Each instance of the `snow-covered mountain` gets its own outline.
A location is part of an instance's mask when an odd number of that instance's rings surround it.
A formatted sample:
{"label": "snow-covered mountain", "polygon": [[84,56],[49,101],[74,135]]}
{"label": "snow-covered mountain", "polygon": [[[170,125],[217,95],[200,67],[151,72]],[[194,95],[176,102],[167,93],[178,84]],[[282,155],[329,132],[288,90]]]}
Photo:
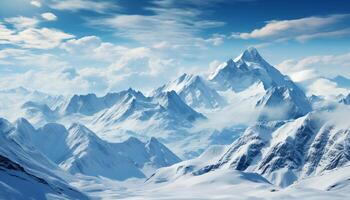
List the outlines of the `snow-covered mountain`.
{"label": "snow-covered mountain", "polygon": [[[261,119],[271,118],[268,120],[273,120],[276,116],[280,119],[288,119],[300,117],[311,111],[311,107],[304,93],[289,77],[282,75],[279,71],[264,60],[260,55],[256,49],[251,47],[244,51],[241,55],[234,59],[231,59],[224,63],[218,66],[215,72],[209,76],[209,81],[215,83],[217,91],[223,91],[230,90],[237,94],[237,96],[242,96],[241,93],[250,94],[250,96],[244,99],[256,104],[252,105],[262,109]],[[285,114],[283,115],[277,116],[282,112]],[[254,92],[258,89],[258,93]]]}
{"label": "snow-covered mountain", "polygon": [[157,124],[153,121],[154,125],[164,125],[162,126],[171,125],[176,127],[176,125],[180,126],[179,122],[184,124],[182,125],[189,125],[189,123],[194,121],[198,119],[204,119],[204,116],[198,113],[184,103],[173,90],[170,92],[161,93],[157,96],[152,98],[147,98],[142,95],[138,96],[128,94],[123,97],[119,104],[115,104],[110,108],[105,110],[97,115],[94,120],[94,123],[101,124],[107,126],[112,126],[120,122],[128,120],[148,121],[153,120],[162,120],[161,123],[163,124]]}
{"label": "snow-covered mountain", "polygon": [[[1,184],[0,195],[0,199],[88,199],[88,197],[72,187],[61,177],[64,173],[60,171],[57,167],[44,156],[34,148],[28,144],[22,147],[21,143],[27,140],[26,136],[20,137],[16,137],[18,129],[6,120],[1,118],[0,121],[0,186]],[[29,128],[31,127],[23,127],[23,129]]]}
{"label": "snow-covered mountain", "polygon": [[151,93],[152,95],[156,95],[163,92],[174,91],[180,96],[182,100],[190,106],[194,108],[212,108],[210,109],[221,107],[226,105],[225,99],[218,94],[216,90],[212,89],[204,79],[199,76],[191,75],[187,74],[183,74],[179,78],[160,87]]}
{"label": "snow-covered mountain", "polygon": [[63,109],[65,114],[69,114],[78,113],[85,115],[92,115],[104,109],[110,108],[111,107],[121,101],[126,97],[124,96],[132,96],[136,98],[142,99],[146,99],[146,98],[141,92],[133,90],[134,89],[128,88],[130,89],[126,90],[116,93],[107,93],[106,95],[101,97],[97,97],[96,94],[91,93],[86,95],[74,95],[64,107]]}
{"label": "snow-covered mountain", "polygon": [[[193,174],[202,174],[217,170],[228,169],[258,173],[274,184],[284,187],[291,185],[295,181],[303,179],[310,176],[316,176],[332,170],[339,169],[350,164],[350,157],[348,154],[350,147],[350,127],[349,123],[342,123],[339,117],[344,117],[344,114],[335,114],[334,111],[330,112],[322,111],[324,112],[313,112],[296,120],[282,121],[261,122],[248,128],[242,136],[233,143],[226,152],[222,154],[220,159],[204,166],[199,169],[192,166],[187,166],[187,169]],[[177,166],[181,166],[184,163],[178,163]],[[157,173],[162,173],[161,170],[154,175],[158,177]]]}
{"label": "snow-covered mountain", "polygon": [[223,88],[227,88],[237,92],[242,91],[248,88],[257,82],[262,82],[265,89],[278,86],[281,87],[287,87],[290,89],[301,90],[287,77],[282,75],[279,71],[264,60],[255,48],[250,47],[235,59],[231,59],[224,63],[218,66],[217,70],[209,76],[209,80],[217,83]]}
{"label": "snow-covered mountain", "polygon": [[156,169],[160,167],[169,166],[181,160],[153,137],[149,142],[145,143],[133,138],[121,143],[110,143],[103,140],[96,136],[97,135],[81,124],[73,124],[68,130],[62,125],[54,123],[50,123],[36,130],[27,120],[22,118],[16,121],[14,126],[16,131],[12,135],[13,138],[17,138],[22,145],[29,145],[34,147],[62,169],[73,174],[78,173],[94,176],[104,176],[112,179],[123,180],[133,177],[142,178],[151,173]]}

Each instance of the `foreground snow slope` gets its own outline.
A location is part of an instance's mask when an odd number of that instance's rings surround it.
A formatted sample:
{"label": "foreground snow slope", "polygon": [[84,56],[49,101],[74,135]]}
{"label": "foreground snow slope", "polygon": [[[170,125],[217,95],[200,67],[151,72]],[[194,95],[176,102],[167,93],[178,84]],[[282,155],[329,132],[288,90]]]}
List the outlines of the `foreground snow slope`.
{"label": "foreground snow slope", "polygon": [[81,124],[73,124],[68,130],[62,125],[54,123],[50,123],[36,130],[27,120],[21,118],[15,122],[15,131],[11,136],[17,139],[23,146],[30,145],[34,147],[52,161],[58,165],[63,169],[74,174],[79,173],[94,176],[104,176],[112,179],[123,180],[133,177],[144,178],[158,168],[170,165],[180,161],[181,160],[168,149],[154,138],[150,139],[146,144],[135,138],[131,138],[124,142],[120,143],[110,143],[101,139],[93,132]]}
{"label": "foreground snow slope", "polygon": [[217,146],[208,150],[199,158],[182,162],[169,167],[159,169],[157,173],[145,182],[134,180],[123,182],[118,182],[105,179],[93,179],[81,177],[73,183],[73,184],[97,199],[196,199],[268,199],[292,199],[318,199],[332,199],[341,200],[350,198],[349,188],[350,186],[350,173],[349,166],[347,166],[323,173],[317,176],[306,178],[296,182],[288,187],[284,188],[273,185],[257,173],[243,172],[231,169],[220,169],[206,173],[201,174],[191,173],[193,168],[200,168],[207,165],[208,163],[215,162],[220,159],[219,155],[225,151],[224,147]]}
{"label": "foreground snow slope", "polygon": [[0,199],[30,199],[28,198],[37,199],[88,199],[86,196],[68,184],[62,177],[64,173],[60,171],[57,167],[44,156],[33,148],[32,146],[24,146],[20,145],[19,138],[13,137],[13,134],[18,130],[6,120],[1,118],[0,121]]}

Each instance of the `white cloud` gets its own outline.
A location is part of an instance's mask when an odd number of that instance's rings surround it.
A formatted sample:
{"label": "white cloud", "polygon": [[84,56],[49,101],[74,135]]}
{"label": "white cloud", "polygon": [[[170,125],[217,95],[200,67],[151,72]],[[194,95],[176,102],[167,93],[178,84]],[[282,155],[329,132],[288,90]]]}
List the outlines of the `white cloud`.
{"label": "white cloud", "polygon": [[36,23],[22,23],[22,18],[15,19],[11,18],[7,20],[14,24],[20,30],[13,30],[4,25],[0,23],[0,44],[10,44],[20,46],[24,48],[48,49],[54,48],[60,45],[62,41],[75,37],[72,35],[56,29],[46,28],[41,28],[31,27]]}
{"label": "white cloud", "polygon": [[[98,36],[87,36],[77,39],[71,39],[61,45],[61,48],[69,52],[69,55],[75,58],[87,60],[94,62],[103,62],[108,67],[104,67],[99,70],[94,69],[92,74],[98,75],[98,76],[103,78],[109,90],[113,90],[124,89],[128,87],[136,87],[142,89],[155,87],[169,80],[169,77],[173,77],[178,69],[178,62],[171,58],[165,57],[159,54],[162,50],[144,47],[131,48],[102,41]],[[84,75],[88,72],[92,72],[84,68],[84,73],[79,72],[79,74]]]}
{"label": "white cloud", "polygon": [[[0,82],[0,86],[3,87],[9,88],[21,86],[25,86],[30,89],[39,89],[42,91],[50,93],[63,94],[78,93],[85,92],[89,91],[89,82],[86,80],[78,78],[74,79],[70,79],[63,73],[59,70],[51,71],[44,70],[42,71],[38,71],[28,71],[19,75],[17,74],[12,74],[1,77]],[[71,86],[74,85],[74,87]]]}
{"label": "white cloud", "polygon": [[36,7],[39,7],[39,9],[42,5],[40,1],[36,0],[32,0],[31,2],[30,0],[30,4]]}
{"label": "white cloud", "polygon": [[266,25],[259,29],[256,29],[250,32],[244,33],[235,33],[231,36],[235,38],[246,39],[255,39],[278,40],[282,40],[295,39],[299,41],[304,41],[315,38],[324,37],[345,36],[348,31],[347,29],[335,29],[331,27],[343,20],[348,20],[350,14],[342,14],[340,15],[333,15],[321,17],[309,17],[297,19],[289,20],[277,20],[269,21]]}
{"label": "white cloud", "polygon": [[6,48],[8,49],[4,49],[0,50],[0,58],[1,62],[0,64],[6,64],[7,66],[20,67],[41,68],[49,68],[51,69],[56,68],[60,68],[68,66],[68,62],[61,60],[56,56],[52,54],[46,53],[39,53],[35,54],[29,50],[19,49]]}
{"label": "white cloud", "polygon": [[48,12],[41,14],[41,17],[44,19],[48,21],[56,21],[57,20],[57,16],[55,14]]}
{"label": "white cloud", "polygon": [[350,77],[350,53],[345,54],[337,55],[323,55],[311,56],[304,58],[300,60],[286,60],[276,66],[282,73],[288,75],[292,80],[301,84],[306,90],[309,95],[313,94],[317,95],[321,95],[327,97],[335,96],[341,94],[346,94],[350,92],[347,89],[339,87],[336,82],[329,80],[339,75],[346,77]]}
{"label": "white cloud", "polygon": [[96,12],[101,13],[103,13],[109,10],[118,8],[118,7],[115,2],[107,1],[102,1],[84,0],[53,0],[52,4],[50,4],[50,7],[54,9],[61,10],[77,11],[82,10],[87,10]]}
{"label": "white cloud", "polygon": [[307,87],[309,96],[310,95],[313,95],[311,94],[323,96],[327,98],[331,98],[337,96],[341,94],[345,95],[349,93],[350,91],[346,89],[342,88],[338,88],[337,84],[327,79],[319,78],[321,79],[318,79],[309,86]]}
{"label": "white cloud", "polygon": [[298,82],[303,81],[317,77],[321,77],[332,78],[338,75],[342,75],[350,78],[350,52],[345,54],[335,55],[318,55],[306,57],[302,59],[298,60],[286,60],[276,66],[281,72],[290,76],[293,80]]}
{"label": "white cloud", "polygon": [[61,45],[61,48],[65,50],[76,57],[82,57],[85,59],[90,59],[108,62],[113,62],[118,59],[124,54],[126,54],[129,50],[129,48],[124,46],[117,45],[110,43],[106,42],[102,42],[102,41],[99,37],[95,36],[87,36],[77,39],[71,39],[67,41]]}
{"label": "white cloud", "polygon": [[0,52],[0,59],[5,59],[11,57],[16,57],[24,55],[25,55],[29,52],[27,50],[19,49],[1,49]]}
{"label": "white cloud", "polygon": [[10,38],[9,37],[9,41],[19,45],[25,48],[51,49],[56,47],[60,45],[63,40],[69,39],[74,37],[74,36],[63,32],[59,30],[46,28],[37,29],[35,28],[31,28],[22,31]]}
{"label": "white cloud", "polygon": [[25,17],[21,16],[17,16],[19,17],[5,18],[4,21],[12,25],[17,29],[21,30],[22,29],[33,27],[36,27],[37,25],[40,21],[38,19],[34,18]]}

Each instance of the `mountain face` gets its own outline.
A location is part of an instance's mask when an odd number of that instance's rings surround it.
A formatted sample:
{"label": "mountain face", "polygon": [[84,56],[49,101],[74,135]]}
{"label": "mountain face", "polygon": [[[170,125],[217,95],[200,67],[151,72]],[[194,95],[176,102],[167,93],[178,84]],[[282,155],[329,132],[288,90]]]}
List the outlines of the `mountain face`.
{"label": "mountain face", "polygon": [[141,121],[147,121],[152,119],[156,119],[169,120],[173,123],[177,123],[182,122],[186,123],[194,121],[194,120],[204,118],[204,116],[198,113],[184,103],[182,101],[175,92],[160,93],[157,97],[150,98],[146,98],[129,95],[127,95],[123,98],[119,104],[116,104],[109,109],[107,109],[95,118],[95,123],[101,123],[105,125],[111,125],[128,120],[133,119]]}
{"label": "mountain face", "polygon": [[184,74],[177,79],[167,84],[162,86],[154,91],[152,95],[156,95],[160,93],[165,92],[175,91],[181,98],[186,104],[194,108],[208,108],[212,109],[224,106],[226,104],[225,99],[218,94],[216,90],[212,89],[205,80],[198,76]]}
{"label": "mountain face", "polygon": [[273,67],[264,60],[260,55],[256,49],[251,47],[244,51],[241,55],[234,59],[232,59],[220,65],[213,74],[212,73],[208,79],[219,84],[219,86],[227,88],[237,92],[242,91],[248,88],[252,85],[257,82],[262,82],[265,89],[276,86],[282,86],[287,87],[291,89],[294,88],[297,90],[299,90],[293,82],[287,77],[282,75],[277,69]]}
{"label": "mountain face", "polygon": [[133,177],[144,178],[148,173],[152,173],[155,169],[173,164],[181,160],[168,149],[153,137],[149,142],[145,143],[133,138],[121,143],[110,143],[102,140],[94,133],[83,125],[75,123],[67,130],[64,126],[54,123],[50,123],[36,130],[29,122],[24,119],[18,119],[15,124],[15,131],[12,135],[20,144],[32,146],[52,161],[57,164],[60,168],[73,174],[78,173],[93,176],[104,176],[112,179],[123,180]]}
{"label": "mountain face", "polygon": [[228,151],[224,153],[218,162],[216,162],[192,173],[197,173],[201,171],[209,172],[213,170],[228,169],[233,169],[242,171],[255,172],[260,174],[266,178],[272,183],[284,187],[288,186],[297,180],[310,176],[318,175],[326,171],[333,170],[350,164],[350,158],[347,152],[349,151],[350,127],[339,126],[321,117],[322,113],[315,112],[292,121],[261,122],[254,126],[248,128],[240,138],[233,142]]}
{"label": "mountain face", "polygon": [[109,108],[125,97],[127,95],[133,96],[139,98],[145,99],[145,98],[141,92],[138,92],[130,88],[130,89],[117,93],[109,93],[102,97],[98,97],[94,94],[80,95],[74,95],[70,100],[66,107],[65,106],[64,112],[67,114],[79,113],[85,115],[92,115],[104,109]]}
{"label": "mountain face", "polygon": [[304,94],[305,93],[294,91],[296,90],[291,90],[286,87],[272,87],[267,90],[265,95],[257,102],[256,107],[263,107],[262,112],[259,119],[270,120],[281,120],[286,119],[297,118],[302,116],[311,111],[311,107],[309,103]]}
{"label": "mountain face", "polygon": [[[59,176],[64,172],[58,173],[58,168],[44,156],[36,150],[30,145],[23,146],[19,143],[27,136],[20,137],[16,137],[18,129],[6,120],[1,118],[0,122],[0,184],[2,187],[0,194],[0,199],[26,199],[30,198],[35,199],[87,199],[89,198],[71,186]],[[30,130],[32,127],[23,127],[23,130]]]}
{"label": "mountain face", "polygon": [[350,105],[350,95],[349,93],[346,97],[342,98],[339,102],[346,105]]}

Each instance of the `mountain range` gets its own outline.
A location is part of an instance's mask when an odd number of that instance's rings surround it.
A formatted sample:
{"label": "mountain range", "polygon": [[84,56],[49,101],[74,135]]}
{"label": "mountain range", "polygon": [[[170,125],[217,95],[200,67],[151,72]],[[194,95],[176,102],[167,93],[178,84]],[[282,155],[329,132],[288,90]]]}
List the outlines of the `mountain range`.
{"label": "mountain range", "polygon": [[[350,163],[350,125],[345,118],[349,112],[349,96],[342,95],[330,102],[322,97],[313,95],[308,98],[303,90],[287,76],[282,74],[262,57],[255,48],[248,48],[242,54],[223,63],[207,77],[196,75],[186,74],[155,89],[148,96],[131,88],[118,92],[110,92],[101,97],[95,94],[53,95],[21,88],[1,90],[0,115],[9,119],[0,119],[0,172],[5,179],[0,179],[0,183],[5,189],[1,189],[0,197],[8,196],[18,200],[32,193],[26,187],[39,191],[31,198],[42,199],[48,196],[53,199],[59,195],[67,199],[88,199],[86,193],[99,195],[99,190],[82,186],[88,183],[101,184],[105,187],[115,186],[122,195],[124,186],[132,188],[131,193],[143,192],[153,198],[149,192],[155,187],[171,193],[171,188],[187,191],[183,186],[193,187],[195,191],[216,187],[214,183],[223,188],[230,188],[234,191],[254,187],[261,191],[296,190],[307,183],[317,189],[313,181],[324,180],[323,176],[333,180],[331,185],[325,183],[320,190],[332,190],[339,187],[346,188],[350,186],[345,179],[350,177],[350,173],[341,173]],[[23,186],[19,189],[16,184]]]}

